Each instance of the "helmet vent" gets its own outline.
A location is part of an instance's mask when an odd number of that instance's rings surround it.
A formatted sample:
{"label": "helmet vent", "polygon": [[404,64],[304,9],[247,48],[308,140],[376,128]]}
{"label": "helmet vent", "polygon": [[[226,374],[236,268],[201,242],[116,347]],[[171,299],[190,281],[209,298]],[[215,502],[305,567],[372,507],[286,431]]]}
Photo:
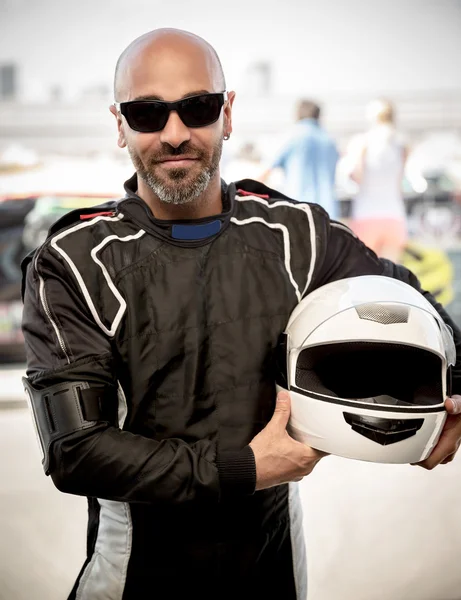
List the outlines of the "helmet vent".
{"label": "helmet vent", "polygon": [[355,309],[360,319],[372,321],[385,325],[403,323],[408,323],[409,309],[407,306],[385,303],[368,303],[355,307]]}

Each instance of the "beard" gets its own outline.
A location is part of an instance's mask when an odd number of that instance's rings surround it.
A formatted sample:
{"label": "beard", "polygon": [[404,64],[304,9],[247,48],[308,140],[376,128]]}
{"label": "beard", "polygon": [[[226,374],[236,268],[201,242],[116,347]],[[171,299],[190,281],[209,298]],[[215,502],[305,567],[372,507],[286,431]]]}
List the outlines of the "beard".
{"label": "beard", "polygon": [[[162,203],[166,204],[181,205],[189,204],[196,200],[207,188],[210,182],[218,170],[222,152],[223,140],[221,136],[209,152],[195,148],[188,141],[175,148],[163,142],[161,150],[148,157],[145,164],[132,147],[128,146],[128,151],[137,173],[145,182]],[[178,168],[162,169],[160,165],[161,161],[173,157],[182,155],[194,158],[200,168],[197,172],[195,164],[190,168]]]}

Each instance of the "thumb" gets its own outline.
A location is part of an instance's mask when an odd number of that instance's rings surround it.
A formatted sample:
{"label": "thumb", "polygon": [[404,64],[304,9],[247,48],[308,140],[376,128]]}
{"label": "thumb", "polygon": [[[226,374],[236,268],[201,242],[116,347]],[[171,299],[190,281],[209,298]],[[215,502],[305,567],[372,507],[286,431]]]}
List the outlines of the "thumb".
{"label": "thumb", "polygon": [[289,393],[285,391],[282,391],[277,394],[275,410],[272,418],[271,422],[285,429],[287,425],[290,416],[291,402]]}
{"label": "thumb", "polygon": [[445,406],[447,410],[450,414],[456,415],[461,413],[461,396],[459,395],[454,395],[446,399]]}

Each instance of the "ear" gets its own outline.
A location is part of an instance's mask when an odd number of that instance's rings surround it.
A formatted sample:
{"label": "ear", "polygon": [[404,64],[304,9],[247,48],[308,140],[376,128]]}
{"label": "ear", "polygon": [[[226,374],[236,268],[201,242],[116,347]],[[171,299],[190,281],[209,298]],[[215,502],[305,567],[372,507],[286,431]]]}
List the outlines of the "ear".
{"label": "ear", "polygon": [[230,135],[232,132],[232,108],[235,97],[235,93],[235,91],[228,92],[228,99],[225,105],[223,110],[224,116],[224,128],[223,126],[224,135]]}
{"label": "ear", "polygon": [[115,107],[115,105],[111,105],[109,108],[110,112],[113,114],[117,121],[118,137],[117,143],[120,148],[125,148],[126,146],[125,133],[124,135],[122,117]]}

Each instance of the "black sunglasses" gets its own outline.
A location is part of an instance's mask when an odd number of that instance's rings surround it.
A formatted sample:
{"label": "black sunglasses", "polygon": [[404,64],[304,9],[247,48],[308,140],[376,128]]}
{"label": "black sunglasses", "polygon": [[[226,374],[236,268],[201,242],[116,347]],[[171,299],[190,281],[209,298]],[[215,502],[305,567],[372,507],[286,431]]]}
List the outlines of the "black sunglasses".
{"label": "black sunglasses", "polygon": [[227,100],[227,91],[219,93],[207,93],[188,97],[175,102],[168,102],[153,100],[136,100],[122,103],[114,102],[114,106],[125,118],[131,129],[139,132],[150,133],[162,130],[166,125],[171,111],[175,110],[186,127],[204,127],[210,125],[218,120],[222,107]]}

